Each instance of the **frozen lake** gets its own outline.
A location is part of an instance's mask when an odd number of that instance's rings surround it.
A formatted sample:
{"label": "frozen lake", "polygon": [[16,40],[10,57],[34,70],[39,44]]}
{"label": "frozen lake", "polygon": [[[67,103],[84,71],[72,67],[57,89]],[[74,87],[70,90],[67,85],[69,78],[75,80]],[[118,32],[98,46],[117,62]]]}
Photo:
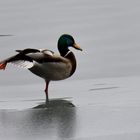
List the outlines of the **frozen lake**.
{"label": "frozen lake", "polygon": [[[0,104],[0,135],[2,139],[21,139],[19,140],[28,139],[32,140],[45,139],[58,140],[65,139],[80,140],[78,139],[91,140],[95,139],[98,140],[108,140],[115,139],[113,140],[123,139],[132,140],[140,138],[140,95],[138,91],[140,91],[140,77],[126,77],[124,78],[110,78],[91,80],[78,80],[63,82],[56,84],[52,84],[53,88],[49,91],[53,94],[49,95],[51,99],[49,108],[43,108],[43,104],[44,100],[41,93],[37,89],[41,85],[33,85],[20,86],[2,87],[2,92],[0,94],[1,99]],[[65,88],[61,89],[63,85]],[[17,91],[18,88],[21,91]]]}
{"label": "frozen lake", "polygon": [[61,34],[66,33],[72,34],[77,42],[84,51],[80,52],[73,50],[76,56],[78,63],[77,71],[70,79],[58,82],[52,82],[49,89],[51,102],[50,108],[43,108],[43,103],[45,98],[44,89],[44,81],[28,71],[9,65],[5,71],[0,71],[0,137],[4,140],[26,139],[35,140],[41,140],[45,139],[52,140],[110,140],[125,140],[135,140],[140,139],[140,85],[140,66],[139,62],[140,56],[140,29],[140,2],[136,0],[113,0],[100,1],[88,0],[66,1],[62,0],[58,1],[54,0],[50,1],[40,0],[41,1],[33,0],[24,1],[22,0],[4,1],[0,0],[0,45],[1,51],[0,56],[0,60],[14,54],[16,49],[33,48],[47,48],[57,52],[56,46],[58,38]]}

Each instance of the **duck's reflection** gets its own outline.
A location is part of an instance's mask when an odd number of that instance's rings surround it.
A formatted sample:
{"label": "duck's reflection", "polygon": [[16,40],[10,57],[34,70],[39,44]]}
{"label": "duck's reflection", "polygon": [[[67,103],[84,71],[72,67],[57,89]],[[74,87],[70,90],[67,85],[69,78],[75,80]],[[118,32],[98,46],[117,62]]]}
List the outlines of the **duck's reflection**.
{"label": "duck's reflection", "polygon": [[45,133],[46,137],[49,136],[50,138],[52,137],[56,137],[65,138],[72,137],[73,133],[74,135],[75,121],[75,108],[73,104],[69,101],[65,100],[51,100],[48,105],[42,104],[35,107],[34,108],[31,112],[30,116],[30,120],[32,123],[32,125],[31,125],[34,132],[37,131],[35,132],[42,134],[40,133]]}
{"label": "duck's reflection", "polygon": [[1,111],[0,114],[0,130],[1,130],[0,134],[13,138],[20,139],[28,139],[32,140],[37,139],[48,139],[52,140],[70,138],[74,136],[76,120],[76,109],[73,104],[69,101],[63,100],[53,100],[51,101],[50,101],[49,105],[46,106],[43,104],[37,106],[32,109],[21,111]]}

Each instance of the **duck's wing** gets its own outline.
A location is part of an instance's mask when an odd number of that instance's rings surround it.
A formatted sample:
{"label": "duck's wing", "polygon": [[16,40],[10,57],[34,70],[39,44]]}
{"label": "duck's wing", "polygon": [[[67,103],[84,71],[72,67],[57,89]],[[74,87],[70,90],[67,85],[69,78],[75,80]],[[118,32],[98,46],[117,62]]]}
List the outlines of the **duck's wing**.
{"label": "duck's wing", "polygon": [[61,57],[62,56],[57,55],[53,52],[49,50],[46,49],[46,50],[29,49],[28,49],[24,49],[26,50],[17,50],[17,52],[20,52],[16,55],[6,59],[1,62],[0,63],[0,69],[5,69],[5,68],[7,64],[8,63],[12,63],[18,66],[23,68],[28,69],[34,66],[34,62],[37,62],[43,64],[41,63],[56,62],[62,62],[66,61],[65,58]]}
{"label": "duck's wing", "polygon": [[40,52],[40,51],[36,49],[32,49],[28,48],[30,49],[18,50],[15,51],[19,53],[15,55],[4,60],[0,62],[0,69],[3,69],[3,71],[6,67],[7,63],[12,63],[23,68],[29,68],[33,66],[33,59],[27,56],[27,54],[31,53],[35,53]]}
{"label": "duck's wing", "polygon": [[26,55],[28,56],[34,60],[35,61],[41,64],[45,63],[54,62],[65,62],[68,60],[63,57],[57,54],[50,50],[46,50],[48,49],[44,50],[43,50],[38,53],[32,54],[34,53],[30,53]]}

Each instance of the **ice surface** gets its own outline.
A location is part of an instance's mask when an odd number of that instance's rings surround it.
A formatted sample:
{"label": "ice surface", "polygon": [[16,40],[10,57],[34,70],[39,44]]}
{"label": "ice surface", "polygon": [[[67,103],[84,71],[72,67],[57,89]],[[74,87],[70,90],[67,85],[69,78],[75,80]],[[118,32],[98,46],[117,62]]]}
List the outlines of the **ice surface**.
{"label": "ice surface", "polygon": [[1,111],[0,112],[0,134],[3,139],[43,139],[46,137],[51,140],[62,139],[78,140],[81,139],[90,140],[95,139],[99,140],[106,139],[110,140],[113,139],[138,139],[140,136],[140,95],[138,91],[140,91],[140,77],[127,77],[123,78],[110,78],[90,80],[60,81],[62,82],[52,83],[50,86],[50,107],[44,108],[42,104],[45,100],[43,100],[43,90],[41,94],[41,85],[37,84],[18,86],[12,86],[8,88],[5,86],[1,87],[2,91],[3,91],[0,95],[1,99],[0,104]]}
{"label": "ice surface", "polygon": [[50,1],[42,0],[30,0],[26,1],[22,0],[0,0],[0,60],[15,54],[14,50],[29,48],[49,49],[56,51],[57,40],[60,35],[64,33],[68,33],[73,35],[76,41],[84,51],[82,53],[74,50],[78,63],[77,71],[70,79],[58,82],[51,82],[49,90],[49,96],[51,100],[49,108],[44,108],[43,104],[45,97],[43,89],[45,84],[42,79],[32,74],[28,71],[9,65],[5,71],[0,71],[0,139],[4,140],[13,140],[17,139],[22,140],[41,140],[45,139],[52,140],[110,140],[136,140],[140,139],[140,85],[140,67],[139,63],[140,53],[140,41],[139,37],[140,21],[140,1],[134,0],[116,0],[118,1],[106,0],[95,1],[93,0],[80,0],[74,1],[54,0]]}

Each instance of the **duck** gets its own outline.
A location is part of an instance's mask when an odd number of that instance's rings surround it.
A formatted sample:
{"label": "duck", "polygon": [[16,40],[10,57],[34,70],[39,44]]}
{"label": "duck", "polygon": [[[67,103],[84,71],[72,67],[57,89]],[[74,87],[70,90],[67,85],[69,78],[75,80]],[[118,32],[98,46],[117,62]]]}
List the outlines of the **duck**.
{"label": "duck", "polygon": [[77,44],[72,36],[68,34],[64,34],[60,36],[58,40],[57,46],[59,53],[59,54],[56,53],[51,50],[47,49],[39,49],[27,48],[23,50],[16,50],[17,54],[6,59],[0,62],[0,70],[5,70],[7,64],[11,63],[23,68],[27,69],[34,74],[44,79],[46,84],[45,88],[46,102],[47,103],[49,102],[48,91],[48,89],[50,81],[57,81],[66,79],[72,76],[74,73],[76,69],[77,64],[76,59],[74,54],[69,48],[71,47],[76,49],[82,51],[82,50],[78,44]]}

